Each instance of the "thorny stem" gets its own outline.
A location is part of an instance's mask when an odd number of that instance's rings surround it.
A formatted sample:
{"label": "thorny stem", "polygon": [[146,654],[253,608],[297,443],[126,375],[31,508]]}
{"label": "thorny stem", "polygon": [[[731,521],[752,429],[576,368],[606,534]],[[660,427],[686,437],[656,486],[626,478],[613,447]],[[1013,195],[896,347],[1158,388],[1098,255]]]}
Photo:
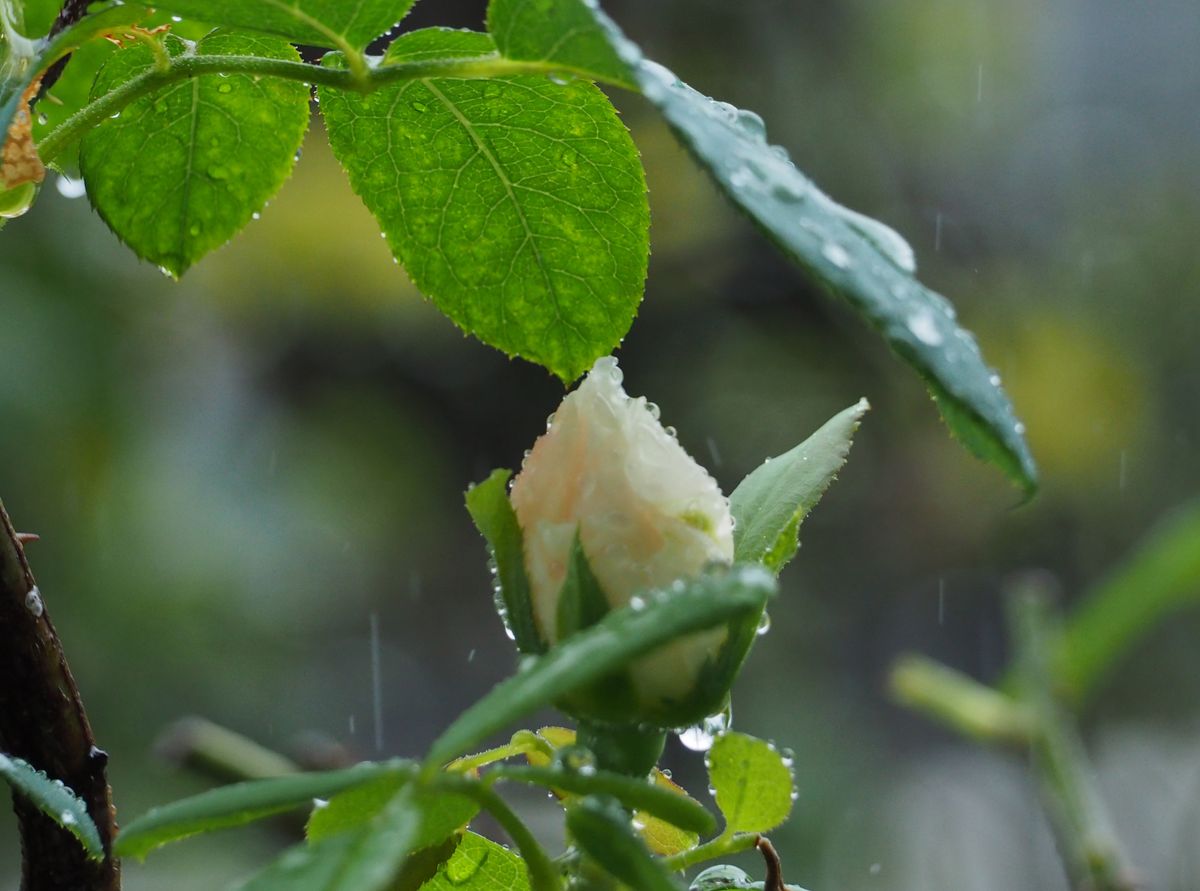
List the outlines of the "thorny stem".
{"label": "thorny stem", "polygon": [[198,76],[218,74],[245,74],[282,78],[368,94],[388,84],[433,77],[478,78],[509,77],[519,75],[579,74],[591,78],[596,76],[546,61],[516,61],[502,58],[497,55],[479,58],[412,61],[380,65],[361,72],[292,61],[251,56],[182,55],[171,58],[166,66],[144,72],[87,105],[48,134],[37,146],[42,160],[49,163],[65,148],[80,138],[88,130],[117,114],[132,102],[159,89]]}
{"label": "thorny stem", "polygon": [[1051,666],[1055,628],[1049,605],[1050,586],[1046,577],[1032,575],[1021,578],[1013,587],[1010,602],[1010,622],[1017,651],[1016,662],[1022,697],[1032,711],[1034,723],[1031,751],[1035,776],[1049,817],[1074,885],[1082,891],[1132,891],[1137,886],[1093,780],[1087,755],[1074,724],[1054,695]]}
{"label": "thorny stem", "polygon": [[[0,746],[0,751],[22,758],[70,788],[83,800],[107,851],[116,833],[115,815],[106,776],[107,755],[97,748],[77,687],[14,528],[0,504]],[[117,891],[120,886],[119,863],[110,856],[101,863],[89,861],[75,838],[23,799],[13,797],[23,845],[22,891]]]}

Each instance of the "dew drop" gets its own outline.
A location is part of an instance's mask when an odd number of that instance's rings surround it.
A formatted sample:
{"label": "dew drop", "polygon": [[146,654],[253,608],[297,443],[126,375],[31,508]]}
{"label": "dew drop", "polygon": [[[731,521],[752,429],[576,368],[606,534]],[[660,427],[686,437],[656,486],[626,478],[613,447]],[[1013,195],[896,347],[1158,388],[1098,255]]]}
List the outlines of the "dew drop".
{"label": "dew drop", "polygon": [[44,612],[44,605],[41,597],[39,588],[35,585],[26,595],[25,600],[25,608],[35,617],[41,617]]}
{"label": "dew drop", "polygon": [[910,332],[923,343],[929,346],[938,346],[943,342],[944,338],[929,310],[923,308],[909,317],[906,324]]}
{"label": "dew drop", "polygon": [[82,179],[74,179],[65,175],[60,175],[55,182],[56,189],[61,196],[70,199],[76,199],[81,197],[86,194],[86,188]]}
{"label": "dew drop", "polygon": [[839,269],[847,269],[851,264],[851,258],[848,252],[840,245],[834,242],[826,242],[822,248],[822,255],[831,263]]}
{"label": "dew drop", "polygon": [[764,610],[756,628],[756,634],[759,636],[765,635],[771,628],[771,619],[769,613],[765,610]]}
{"label": "dew drop", "polygon": [[428,106],[424,103],[419,101],[415,101],[410,104],[412,108],[419,113],[424,113],[428,110]]}

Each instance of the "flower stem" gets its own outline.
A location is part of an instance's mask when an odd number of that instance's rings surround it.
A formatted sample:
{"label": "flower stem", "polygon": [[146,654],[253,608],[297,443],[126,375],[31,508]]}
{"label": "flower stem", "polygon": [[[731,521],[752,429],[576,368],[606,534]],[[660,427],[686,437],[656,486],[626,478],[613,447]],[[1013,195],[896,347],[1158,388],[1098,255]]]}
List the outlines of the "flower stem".
{"label": "flower stem", "polygon": [[513,61],[496,55],[477,58],[408,61],[371,67],[332,68],[294,61],[250,56],[224,55],[182,55],[171,58],[168,64],[144,72],[90,103],[50,132],[37,146],[43,161],[50,162],[69,145],[81,138],[84,133],[139,99],[169,85],[199,76],[219,74],[246,74],[294,80],[340,89],[367,93],[396,82],[438,77],[478,79],[524,75],[546,75],[557,72],[595,77],[585,72],[574,72],[561,65],[544,61]]}
{"label": "flower stem", "polygon": [[761,837],[758,833],[735,833],[726,831],[716,838],[685,852],[664,858],[664,866],[673,871],[681,871],[700,863],[748,850],[756,847]]}

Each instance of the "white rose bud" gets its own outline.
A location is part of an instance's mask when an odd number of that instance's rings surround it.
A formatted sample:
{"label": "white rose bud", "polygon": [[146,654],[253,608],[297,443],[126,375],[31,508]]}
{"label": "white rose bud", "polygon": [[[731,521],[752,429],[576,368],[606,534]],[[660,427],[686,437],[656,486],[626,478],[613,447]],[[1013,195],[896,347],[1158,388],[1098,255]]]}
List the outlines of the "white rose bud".
{"label": "white rose bud", "polygon": [[[568,394],[529,454],[511,487],[511,501],[523,534],[526,568],[532,591],[532,612],[541,636],[550,645],[556,644],[558,603],[577,531],[585,556],[612,609],[625,607],[638,592],[669,587],[676,580],[696,577],[711,563],[731,564],[734,552],[730,507],[715,480],[687,454],[675,437],[659,423],[657,409],[643,398],[632,399],[622,389],[622,374],[613,357],[601,358],[577,389]],[[688,698],[704,665],[716,658],[729,632],[724,627],[689,635],[656,650],[631,665],[630,675],[642,715],[651,715]]]}

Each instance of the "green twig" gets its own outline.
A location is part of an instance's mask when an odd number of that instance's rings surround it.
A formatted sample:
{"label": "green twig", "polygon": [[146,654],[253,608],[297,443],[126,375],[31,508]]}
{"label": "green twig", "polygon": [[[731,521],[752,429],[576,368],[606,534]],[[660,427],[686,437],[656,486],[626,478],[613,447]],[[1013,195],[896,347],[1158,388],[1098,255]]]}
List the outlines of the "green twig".
{"label": "green twig", "polygon": [[756,847],[761,837],[758,833],[726,833],[685,852],[664,858],[664,866],[673,871],[681,871],[698,864],[748,850]]}
{"label": "green twig", "polygon": [[392,83],[426,78],[445,77],[473,79],[565,73],[595,78],[587,72],[575,72],[559,64],[543,61],[512,61],[496,55],[479,58],[410,61],[383,65],[362,71],[318,66],[302,62],[249,56],[223,55],[184,55],[171,58],[167,65],[144,72],[90,103],[50,132],[37,146],[42,161],[49,162],[87,131],[113,116],[138,99],[164,87],[199,76],[219,74],[246,74],[281,78],[363,93],[368,93]]}
{"label": "green twig", "polygon": [[1031,748],[1033,767],[1039,790],[1075,887],[1089,891],[1134,891],[1135,882],[1092,777],[1092,771],[1076,727],[1054,694],[1052,664],[1058,632],[1049,605],[1049,586],[1044,576],[1028,576],[1017,581],[1010,596],[1010,622],[1016,650],[1016,667],[1021,701],[1028,705],[1035,723]]}
{"label": "green twig", "polygon": [[896,701],[979,742],[990,744],[996,743],[1024,747],[1029,745],[1032,732],[1032,722],[1028,709],[1008,695],[977,681],[963,673],[923,656],[908,655],[901,658],[892,670],[889,680],[891,694]]}

